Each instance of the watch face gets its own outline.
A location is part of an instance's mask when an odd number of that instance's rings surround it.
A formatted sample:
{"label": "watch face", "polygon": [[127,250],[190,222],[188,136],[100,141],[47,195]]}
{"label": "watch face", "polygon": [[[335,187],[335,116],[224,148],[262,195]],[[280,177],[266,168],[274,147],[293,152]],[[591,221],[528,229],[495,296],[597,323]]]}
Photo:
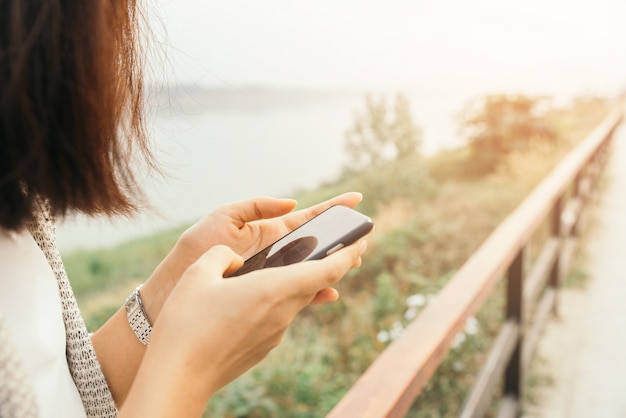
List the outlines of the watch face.
{"label": "watch face", "polygon": [[125,307],[128,315],[129,314],[134,313],[139,306],[137,299],[137,295],[134,291],[127,299],[125,303]]}

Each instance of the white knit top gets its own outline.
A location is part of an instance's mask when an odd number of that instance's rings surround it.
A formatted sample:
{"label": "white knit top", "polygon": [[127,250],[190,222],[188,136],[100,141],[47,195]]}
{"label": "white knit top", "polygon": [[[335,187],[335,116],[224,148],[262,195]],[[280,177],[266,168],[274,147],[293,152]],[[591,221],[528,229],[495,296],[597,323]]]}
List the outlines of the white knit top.
{"label": "white knit top", "polygon": [[56,246],[54,223],[43,207],[38,219],[30,224],[27,231],[19,234],[0,232],[0,349],[0,418],[67,417],[115,417],[118,413],[94,352],[89,336],[66,275]]}

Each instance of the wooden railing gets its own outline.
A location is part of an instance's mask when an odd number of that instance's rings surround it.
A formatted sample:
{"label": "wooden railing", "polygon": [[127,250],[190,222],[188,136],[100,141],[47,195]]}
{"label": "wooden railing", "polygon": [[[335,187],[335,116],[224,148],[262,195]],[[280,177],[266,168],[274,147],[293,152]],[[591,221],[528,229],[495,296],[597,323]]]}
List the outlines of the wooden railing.
{"label": "wooden railing", "polygon": [[[459,417],[481,417],[491,403],[495,389],[502,383],[498,417],[519,416],[524,375],[533,355],[541,330],[552,312],[556,310],[559,283],[572,255],[586,202],[594,189],[609,152],[610,140],[623,115],[623,108],[619,105],[597,128],[560,163],[500,225],[458,271],[436,298],[404,331],[402,335],[383,351],[329,414],[330,418],[403,417],[431,376],[446,356],[456,336],[464,327],[467,319],[476,312],[501,278],[506,277],[506,318],[468,395]],[[531,266],[528,257],[530,241],[547,221],[550,225],[549,232]]]}

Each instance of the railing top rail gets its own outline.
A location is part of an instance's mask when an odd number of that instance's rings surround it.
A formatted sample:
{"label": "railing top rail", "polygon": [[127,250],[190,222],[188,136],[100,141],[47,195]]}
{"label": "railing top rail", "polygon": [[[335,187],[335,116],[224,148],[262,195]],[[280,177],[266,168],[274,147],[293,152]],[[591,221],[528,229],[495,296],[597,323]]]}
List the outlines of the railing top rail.
{"label": "railing top rail", "polygon": [[384,417],[403,416],[430,377],[446,355],[457,333],[462,330],[468,317],[475,312],[522,247],[529,239],[587,162],[622,120],[623,112],[622,107],[617,107],[573,150],[562,161],[496,229],[458,271],[440,293],[435,301],[427,306],[421,314],[404,330],[403,334],[384,350],[331,412],[328,416],[333,418],[350,416],[367,417]]}

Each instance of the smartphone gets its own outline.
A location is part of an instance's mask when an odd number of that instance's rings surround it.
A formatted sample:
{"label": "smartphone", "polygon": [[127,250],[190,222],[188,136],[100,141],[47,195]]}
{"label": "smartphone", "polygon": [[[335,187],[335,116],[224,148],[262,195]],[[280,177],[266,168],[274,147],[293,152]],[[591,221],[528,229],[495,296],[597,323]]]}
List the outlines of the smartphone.
{"label": "smartphone", "polygon": [[245,261],[242,267],[228,277],[238,276],[261,268],[284,266],[303,261],[321,259],[344,247],[353,243],[371,231],[373,227],[373,223],[369,217],[353,209],[340,205],[336,205],[327,209]]}

